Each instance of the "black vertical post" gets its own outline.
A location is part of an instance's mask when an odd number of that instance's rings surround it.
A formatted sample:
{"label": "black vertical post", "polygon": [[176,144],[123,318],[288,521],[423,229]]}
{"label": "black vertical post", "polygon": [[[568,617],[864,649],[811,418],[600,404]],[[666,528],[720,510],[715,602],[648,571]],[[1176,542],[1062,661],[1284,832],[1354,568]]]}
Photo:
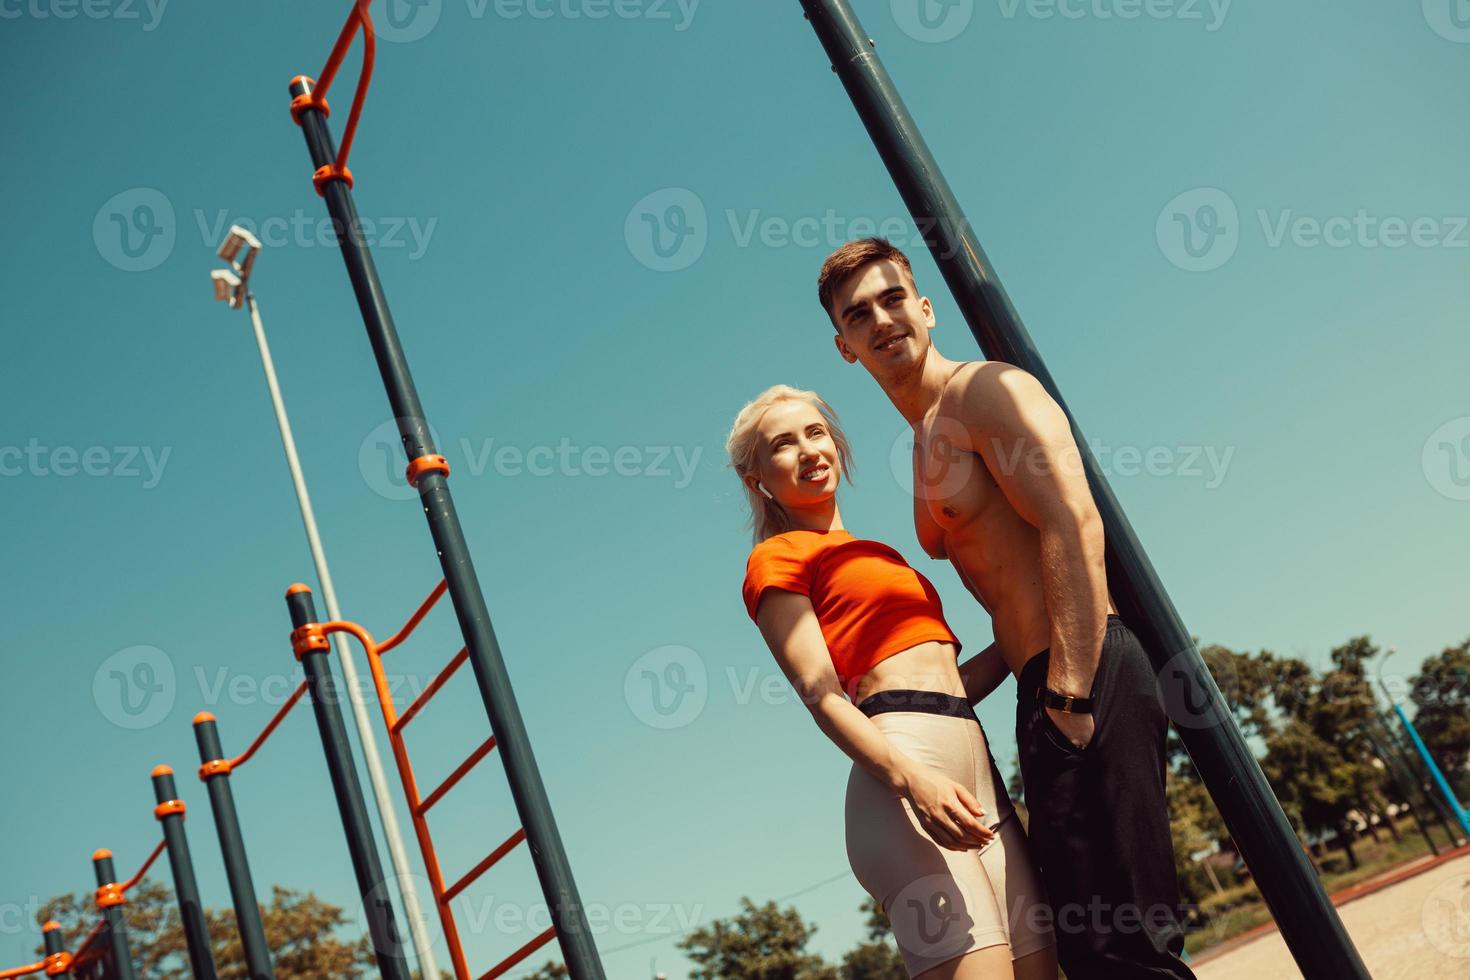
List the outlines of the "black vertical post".
{"label": "black vertical post", "polygon": [[[567,968],[577,980],[601,980],[604,976],[571,869],[515,697],[447,482],[447,470],[429,468],[417,476],[416,485],[476,680],[503,763],[505,772]],[[323,193],[408,460],[411,464],[438,455],[370,252],[365,243],[350,187],[341,179],[324,181]],[[308,105],[298,115],[314,168],[332,164],[336,151],[321,109]],[[309,94],[314,82],[299,76],[289,86],[293,98]]]}
{"label": "black vertical post", "polygon": [[54,977],[69,978],[71,974],[69,968],[53,972],[53,964],[57,964],[64,960],[69,960],[69,956],[64,948],[63,936],[58,922],[52,920],[46,922],[43,926],[43,938],[47,976]]}
{"label": "black vertical post", "polygon": [[[384,980],[410,980],[391,901],[350,748],[340,705],[341,694],[328,658],[330,647],[324,636],[319,643],[304,642],[296,653],[303,665],[341,819],[378,966]],[[313,599],[307,586],[293,584],[286,597],[293,629],[316,622]]]}
{"label": "black vertical post", "polygon": [[113,970],[112,976],[119,980],[135,980],[135,973],[131,957],[124,914],[122,910],[126,900],[117,884],[112,853],[103,848],[92,855],[97,886],[97,904],[104,921],[102,933],[98,939],[109,947]]}
{"label": "black vertical post", "polygon": [[157,804],[155,814],[161,825],[174,882],[174,888],[193,976],[197,980],[216,980],[217,974],[184,823],[186,807],[178,797],[173,771],[168,765],[159,765],[153,769],[151,776]]}
{"label": "black vertical post", "polygon": [[244,955],[248,980],[276,980],[264,931],[261,913],[250,872],[230,781],[229,766],[217,764],[225,761],[214,715],[206,711],[196,715],[193,722],[201,763],[201,777],[207,789],[230,889]]}
{"label": "black vertical post", "polygon": [[985,356],[1021,367],[1037,378],[1068,416],[1105,531],[1109,588],[1123,615],[1149,650],[1180,736],[1223,817],[1302,972],[1308,980],[1344,980],[1369,977],[1364,966],[1192,640],[1094,458],[1089,446],[985,255],[965,215],[847,0],[801,0],[802,7],[915,221]]}

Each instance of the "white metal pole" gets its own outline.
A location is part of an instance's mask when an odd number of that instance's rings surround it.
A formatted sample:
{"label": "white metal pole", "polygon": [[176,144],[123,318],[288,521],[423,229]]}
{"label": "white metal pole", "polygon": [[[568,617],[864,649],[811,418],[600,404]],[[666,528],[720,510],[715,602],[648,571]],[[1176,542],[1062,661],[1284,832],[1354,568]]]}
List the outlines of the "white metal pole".
{"label": "white metal pole", "polygon": [[[347,638],[339,632],[335,641],[380,818],[405,910],[422,980],[439,980],[441,975],[434,957],[425,919],[413,881],[413,874],[403,842],[391,792],[382,765],[365,697]],[[247,289],[247,302],[279,429],[328,616],[334,621],[342,618],[286,412],[254,295]]]}

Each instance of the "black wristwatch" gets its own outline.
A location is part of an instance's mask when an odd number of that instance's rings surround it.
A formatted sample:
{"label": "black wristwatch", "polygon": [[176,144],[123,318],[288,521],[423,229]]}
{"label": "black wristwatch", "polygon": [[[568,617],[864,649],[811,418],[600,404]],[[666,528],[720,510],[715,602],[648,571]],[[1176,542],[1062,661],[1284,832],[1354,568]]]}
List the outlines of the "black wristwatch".
{"label": "black wristwatch", "polygon": [[1046,707],[1073,714],[1091,714],[1093,710],[1093,699],[1089,697],[1082,697],[1062,694],[1047,688],[1043,687],[1038,689],[1038,697]]}

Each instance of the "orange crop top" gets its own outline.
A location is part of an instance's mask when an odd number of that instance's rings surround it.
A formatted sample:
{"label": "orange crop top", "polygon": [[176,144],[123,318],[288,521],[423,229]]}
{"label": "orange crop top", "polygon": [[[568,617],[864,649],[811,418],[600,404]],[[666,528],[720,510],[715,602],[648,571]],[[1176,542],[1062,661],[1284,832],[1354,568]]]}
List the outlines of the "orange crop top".
{"label": "orange crop top", "polygon": [[960,643],[943,618],[941,600],[930,582],[891,547],[875,541],[856,539],[847,530],[815,531],[798,530],[779,534],[758,543],[749,556],[742,594],[749,614],[754,621],[764,592],[772,587],[809,596],[843,690],[880,661],[925,641],[950,642],[959,650]]}

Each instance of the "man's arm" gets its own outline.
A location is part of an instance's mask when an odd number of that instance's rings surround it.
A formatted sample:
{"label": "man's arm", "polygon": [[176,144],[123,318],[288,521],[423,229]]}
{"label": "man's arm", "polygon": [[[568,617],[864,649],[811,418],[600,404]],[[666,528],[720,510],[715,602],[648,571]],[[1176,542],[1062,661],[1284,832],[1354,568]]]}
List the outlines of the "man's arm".
{"label": "man's arm", "polygon": [[959,665],[958,670],[965,690],[967,702],[973,707],[986,697],[1011,674],[1003,658],[997,644],[992,642],[989,646],[963,663]]}
{"label": "man's arm", "polygon": [[1014,510],[1039,531],[1041,584],[1052,629],[1047,686],[1062,693],[1087,697],[1097,665],[1106,624],[1108,595],[1104,558],[1104,535],[1066,415],[1034,376],[1019,368],[999,362],[980,362],[963,368],[950,383],[957,386],[956,411],[971,440],[971,449],[979,454]]}

